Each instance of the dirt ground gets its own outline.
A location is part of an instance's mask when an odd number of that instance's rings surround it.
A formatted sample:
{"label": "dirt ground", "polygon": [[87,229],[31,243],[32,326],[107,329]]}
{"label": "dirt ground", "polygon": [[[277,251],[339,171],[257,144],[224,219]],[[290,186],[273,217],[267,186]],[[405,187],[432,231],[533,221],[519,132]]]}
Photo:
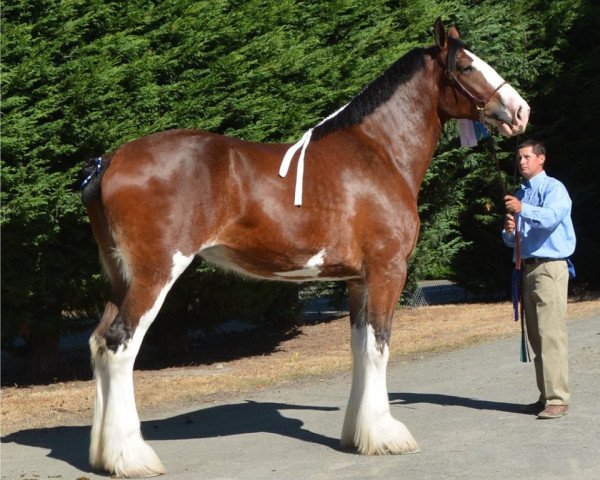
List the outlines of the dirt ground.
{"label": "dirt ground", "polygon": [[[234,359],[155,370],[134,371],[137,407],[141,414],[164,408],[168,405],[179,406],[208,403],[235,395],[276,385],[349,371],[351,366],[349,320],[346,317],[314,325],[303,325],[282,340],[267,353],[223,356]],[[393,322],[390,358],[392,362],[412,361],[431,354],[502,337],[515,336],[515,342],[519,341],[520,325],[512,320],[512,305],[508,302],[495,303],[463,304],[425,307],[397,311]],[[24,429],[51,427],[61,425],[83,425],[91,422],[95,390],[93,380],[85,381],[59,382],[51,385],[2,388],[0,421],[2,435]],[[570,302],[568,313],[569,322],[600,313],[600,300],[596,295],[594,299]],[[250,337],[250,341],[257,341],[256,337]],[[227,348],[226,342],[220,347]]]}

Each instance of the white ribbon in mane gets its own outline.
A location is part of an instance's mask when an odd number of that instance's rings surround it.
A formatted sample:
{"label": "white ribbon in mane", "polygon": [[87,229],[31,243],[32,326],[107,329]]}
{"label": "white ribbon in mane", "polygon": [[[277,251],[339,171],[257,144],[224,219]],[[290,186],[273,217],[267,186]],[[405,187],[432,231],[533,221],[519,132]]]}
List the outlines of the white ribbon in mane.
{"label": "white ribbon in mane", "polygon": [[327,121],[339,114],[349,104],[347,104],[342,107],[321,121],[317,126],[312,128],[305,132],[301,139],[289,148],[284,156],[280,167],[279,174],[281,177],[285,177],[288,173],[291,162],[296,152],[301,149],[300,155],[298,160],[297,169],[295,191],[294,205],[298,206],[302,205],[303,180],[304,164],[304,159],[306,150],[310,142],[313,130]]}

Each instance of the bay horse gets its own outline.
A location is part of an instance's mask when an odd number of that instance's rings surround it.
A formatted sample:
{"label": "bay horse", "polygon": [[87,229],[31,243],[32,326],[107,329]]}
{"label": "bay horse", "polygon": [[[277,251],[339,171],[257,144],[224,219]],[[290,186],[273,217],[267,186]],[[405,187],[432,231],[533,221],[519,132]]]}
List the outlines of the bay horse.
{"label": "bay horse", "polygon": [[[454,26],[447,31],[439,18],[434,25],[435,45],[408,52],[359,93],[350,103],[307,132],[296,145],[255,143],[197,130],[174,130],[153,134],[130,142],[91,164],[82,194],[105,271],[112,287],[101,321],[89,340],[97,388],[90,448],[90,464],[120,477],[152,476],[166,472],[154,451],[142,438],[133,387],[133,365],[143,339],[175,281],[197,255],[218,266],[255,278],[289,281],[346,280],[349,294],[353,373],[351,389],[341,435],[341,445],[364,454],[400,454],[420,451],[409,430],[390,415],[386,379],[392,317],[407,276],[407,261],[417,241],[419,226],[417,207],[419,189],[446,120],[457,118],[483,120],[507,136],[523,133],[529,119],[529,105],[487,64],[465,48]],[[285,173],[299,149],[296,178]]]}

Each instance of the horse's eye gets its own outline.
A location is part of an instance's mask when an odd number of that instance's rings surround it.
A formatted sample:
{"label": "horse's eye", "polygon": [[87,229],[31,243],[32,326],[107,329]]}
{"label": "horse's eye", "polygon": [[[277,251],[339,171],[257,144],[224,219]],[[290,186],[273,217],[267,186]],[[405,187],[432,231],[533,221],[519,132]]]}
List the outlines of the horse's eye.
{"label": "horse's eye", "polygon": [[462,74],[467,73],[474,71],[473,67],[469,65],[470,66],[459,67],[457,68],[458,72]]}

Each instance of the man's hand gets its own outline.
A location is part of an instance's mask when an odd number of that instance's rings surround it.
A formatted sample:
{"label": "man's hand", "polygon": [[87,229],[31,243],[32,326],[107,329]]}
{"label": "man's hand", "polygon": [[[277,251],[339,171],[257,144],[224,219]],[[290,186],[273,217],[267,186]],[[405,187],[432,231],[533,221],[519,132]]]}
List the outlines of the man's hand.
{"label": "man's hand", "polygon": [[505,231],[509,233],[513,233],[516,228],[515,217],[511,214],[507,214],[505,218],[504,227]]}
{"label": "man's hand", "polygon": [[522,202],[520,201],[515,197],[510,195],[506,195],[504,198],[505,206],[506,210],[511,214],[516,214],[521,212],[522,208]]}

